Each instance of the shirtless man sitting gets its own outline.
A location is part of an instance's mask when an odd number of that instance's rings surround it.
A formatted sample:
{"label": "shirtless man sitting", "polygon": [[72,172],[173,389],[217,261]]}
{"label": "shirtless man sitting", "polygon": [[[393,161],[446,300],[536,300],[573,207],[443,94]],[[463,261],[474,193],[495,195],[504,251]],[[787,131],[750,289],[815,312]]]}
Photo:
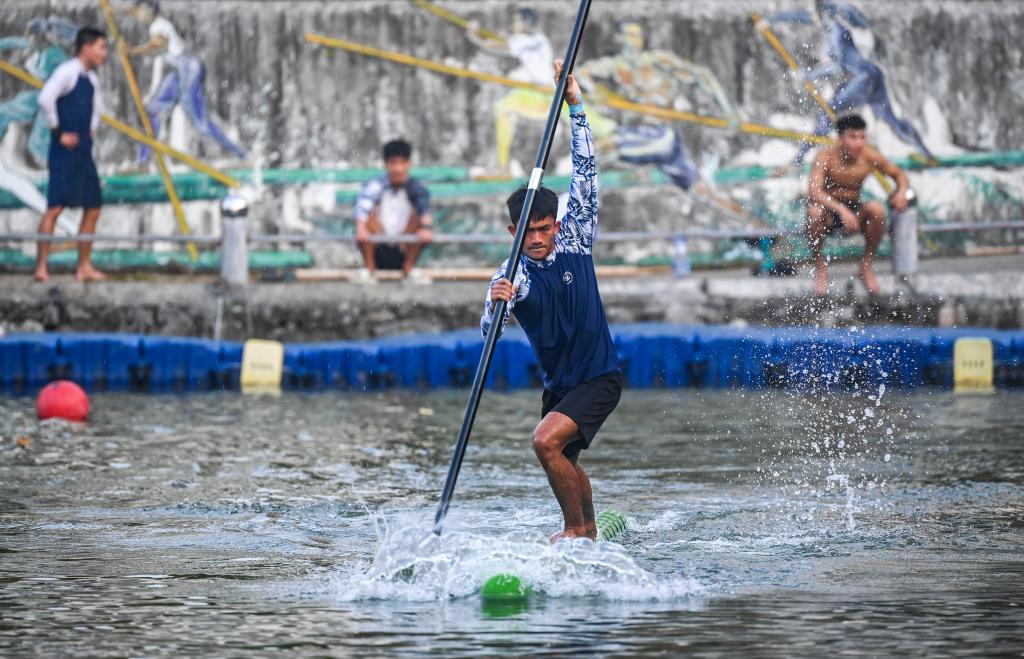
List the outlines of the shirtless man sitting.
{"label": "shirtless man sitting", "polygon": [[886,210],[878,201],[861,202],[861,194],[864,180],[876,169],[896,181],[897,187],[889,199],[889,205],[896,214],[903,211],[909,206],[906,194],[910,184],[905,173],[866,142],[866,123],[860,115],[851,114],[839,118],[836,124],[838,135],[837,143],[821,151],[815,160],[811,175],[808,196],[808,219],[806,231],[815,264],[814,292],[819,295],[827,294],[828,278],[823,251],[825,237],[832,232],[841,232],[845,234],[862,233],[865,239],[865,251],[860,267],[860,275],[869,294],[878,294],[879,286],[873,267],[874,257],[885,232]]}

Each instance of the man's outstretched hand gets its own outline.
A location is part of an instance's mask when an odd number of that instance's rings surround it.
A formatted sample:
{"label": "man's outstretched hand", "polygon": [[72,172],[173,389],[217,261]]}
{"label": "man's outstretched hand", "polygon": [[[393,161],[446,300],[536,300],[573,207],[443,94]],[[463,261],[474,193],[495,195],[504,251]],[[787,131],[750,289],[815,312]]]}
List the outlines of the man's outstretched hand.
{"label": "man's outstretched hand", "polygon": [[[578,105],[581,101],[581,93],[579,85],[576,80],[574,75],[570,73],[568,77],[565,93],[565,100],[571,105]],[[559,59],[554,61],[554,72],[555,85],[557,86],[561,76],[563,67],[563,61]]]}

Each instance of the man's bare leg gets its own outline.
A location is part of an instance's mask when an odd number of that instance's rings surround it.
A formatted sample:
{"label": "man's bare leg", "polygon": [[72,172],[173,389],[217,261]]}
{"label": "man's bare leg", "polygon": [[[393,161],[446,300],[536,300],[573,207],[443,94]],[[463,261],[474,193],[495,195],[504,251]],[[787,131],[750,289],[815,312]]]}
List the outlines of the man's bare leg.
{"label": "man's bare leg", "polygon": [[817,204],[809,204],[808,209],[808,220],[805,229],[815,268],[813,290],[816,295],[825,295],[828,290],[828,274],[823,252],[825,238],[828,234],[830,218],[825,208]]}
{"label": "man's bare leg", "polygon": [[365,266],[371,274],[376,272],[375,249],[375,244],[367,241],[368,242],[360,242],[359,246],[363,256]]}
{"label": "man's bare leg", "polygon": [[[564,521],[563,531],[552,537],[553,542],[561,538],[588,537],[588,531],[584,515],[582,483],[577,468],[562,452],[566,446],[579,436],[579,430],[575,423],[567,416],[558,412],[551,412],[543,418],[534,431],[533,442],[534,451],[546,472],[549,483],[561,509]],[[589,479],[587,485],[589,491]]]}
{"label": "man's bare leg", "polygon": [[874,295],[880,293],[880,287],[873,266],[878,247],[885,233],[885,209],[877,202],[869,202],[862,207],[858,216],[861,221],[861,231],[865,238],[865,251],[860,267],[860,273],[868,293]]}
{"label": "man's bare leg", "polygon": [[[422,250],[426,244],[421,242],[419,243],[403,243],[401,247],[404,255],[402,270],[403,276],[407,276],[414,267]],[[410,235],[415,234],[422,228],[422,223],[419,215],[414,213],[410,218],[406,228],[405,233]]]}
{"label": "man's bare leg", "polygon": [[580,483],[581,504],[586,531],[586,535],[592,540],[596,540],[597,536],[597,532],[595,511],[592,499],[592,490],[589,478],[579,463],[579,452],[570,459],[575,469]]}
{"label": "man's bare leg", "polygon": [[[46,241],[41,241],[37,243],[37,265],[34,276],[35,281],[40,282],[44,282],[48,281],[48,277],[47,260],[51,250],[51,243]],[[53,235],[57,219],[63,209],[62,205],[57,207],[49,207],[42,216],[38,229],[38,233],[43,234]]]}
{"label": "man's bare leg", "polygon": [[[92,247],[93,243],[89,241],[79,242],[78,249],[79,258],[75,278],[78,282],[99,281],[106,279],[106,275],[94,267],[91,262]],[[94,234],[100,213],[100,208],[85,209],[79,232],[81,234]]]}
{"label": "man's bare leg", "polygon": [[[365,266],[370,273],[375,274],[377,267],[375,256],[376,243],[369,241],[358,241],[358,245],[363,256]],[[381,227],[376,215],[376,211],[372,211],[367,221],[367,227],[368,231],[371,236],[381,233]]]}
{"label": "man's bare leg", "polygon": [[424,243],[408,243],[403,246],[404,259],[402,268],[403,276],[407,276],[414,267],[421,251],[424,247]]}

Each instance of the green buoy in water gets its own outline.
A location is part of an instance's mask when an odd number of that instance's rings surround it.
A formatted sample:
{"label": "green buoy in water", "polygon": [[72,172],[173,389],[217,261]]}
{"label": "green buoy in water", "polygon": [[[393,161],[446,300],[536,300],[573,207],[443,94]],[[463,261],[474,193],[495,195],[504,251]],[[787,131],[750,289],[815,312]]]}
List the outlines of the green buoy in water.
{"label": "green buoy in water", "polygon": [[[512,603],[526,601],[532,593],[530,586],[517,576],[509,574],[498,574],[487,580],[482,587],[480,593],[481,599],[485,604],[498,603]],[[614,511],[604,511],[596,517],[597,533],[597,540],[602,541],[609,541],[615,539],[627,530],[627,523],[624,516]]]}
{"label": "green buoy in water", "polygon": [[481,589],[481,598],[486,602],[515,602],[529,598],[531,590],[519,577],[508,574],[498,574],[487,580]]}
{"label": "green buoy in water", "polygon": [[609,541],[613,540],[627,530],[627,523],[624,516],[614,511],[604,511],[596,517],[597,535],[598,541]]}

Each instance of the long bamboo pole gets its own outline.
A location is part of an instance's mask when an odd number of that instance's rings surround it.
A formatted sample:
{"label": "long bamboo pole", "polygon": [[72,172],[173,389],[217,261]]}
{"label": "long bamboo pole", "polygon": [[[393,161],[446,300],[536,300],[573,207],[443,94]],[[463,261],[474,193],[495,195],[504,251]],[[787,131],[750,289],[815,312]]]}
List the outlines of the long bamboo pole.
{"label": "long bamboo pole", "polygon": [[[153,139],[154,133],[129,57],[126,44],[120,37],[115,15],[108,0],[98,0],[107,22],[110,37],[116,44],[116,48],[139,119],[147,136]],[[191,230],[185,216],[184,210],[163,154],[154,151],[153,156],[174,212],[179,229],[183,235],[190,236]],[[187,250],[193,262],[198,260],[198,251],[194,243],[188,242]]]}
{"label": "long bamboo pole", "polygon": [[[455,25],[465,29],[469,28],[470,21],[458,14],[426,0],[412,0],[413,5]],[[506,39],[499,34],[490,30],[484,29],[479,29],[478,34],[484,38],[502,44],[506,43]]]}

